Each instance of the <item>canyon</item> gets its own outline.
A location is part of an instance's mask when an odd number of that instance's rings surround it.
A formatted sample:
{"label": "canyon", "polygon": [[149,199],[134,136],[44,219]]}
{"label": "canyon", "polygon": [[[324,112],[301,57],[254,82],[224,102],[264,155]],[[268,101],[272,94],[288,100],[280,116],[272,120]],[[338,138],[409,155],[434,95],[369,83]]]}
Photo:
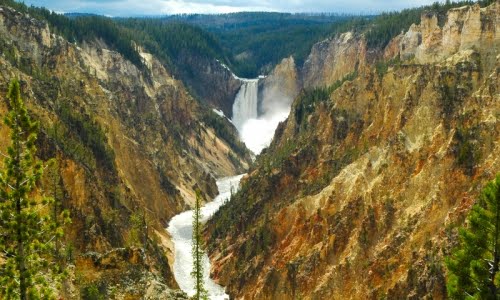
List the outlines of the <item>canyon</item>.
{"label": "canyon", "polygon": [[[102,39],[68,41],[46,22],[7,6],[0,6],[0,112],[4,116],[9,109],[5,97],[9,80],[18,78],[29,113],[42,124],[37,143],[39,160],[58,159],[63,206],[71,212],[72,223],[67,226],[65,238],[69,275],[58,290],[62,299],[91,299],[96,290],[104,299],[188,299],[194,292],[190,276],[191,216],[197,190],[203,195],[206,253],[204,277],[212,299],[446,299],[446,272],[443,262],[457,242],[457,233],[484,184],[500,172],[500,33],[500,2],[494,1],[486,7],[474,4],[449,9],[444,16],[425,10],[419,22],[397,32],[383,48],[369,47],[369,25],[335,33],[314,44],[305,60],[299,61],[292,55],[264,68],[265,74],[251,79],[237,77],[222,59],[184,50],[171,65],[144,45],[131,41],[141,60],[139,66]],[[7,148],[10,133],[0,125],[0,150]],[[48,188],[42,185],[38,194]]]}

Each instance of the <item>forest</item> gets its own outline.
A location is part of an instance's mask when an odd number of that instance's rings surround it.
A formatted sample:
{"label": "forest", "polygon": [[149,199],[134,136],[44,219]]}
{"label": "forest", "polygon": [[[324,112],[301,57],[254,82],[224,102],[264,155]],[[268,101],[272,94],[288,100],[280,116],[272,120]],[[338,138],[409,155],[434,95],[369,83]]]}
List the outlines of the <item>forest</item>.
{"label": "forest", "polygon": [[[310,51],[313,44],[328,36],[332,29],[353,19],[353,15],[337,14],[314,14],[258,12],[243,12],[239,13],[212,15],[202,15],[201,14],[165,16],[154,21],[164,23],[186,23],[199,26],[217,37],[224,51],[228,54],[229,64],[238,76],[248,78],[254,78],[261,74],[266,74],[284,57],[294,56],[297,63],[301,65]],[[371,15],[363,18],[370,19]]]}
{"label": "forest", "polygon": [[[181,57],[185,56],[217,59],[231,68],[238,77],[253,78],[261,74],[266,74],[284,57],[293,56],[298,66],[302,65],[313,44],[321,40],[350,30],[364,34],[369,48],[383,49],[393,37],[406,30],[414,23],[419,24],[421,14],[427,11],[437,14],[441,26],[444,21],[446,11],[451,8],[471,4],[470,0],[455,2],[447,1],[443,3],[436,2],[432,5],[384,13],[374,16],[358,16],[339,14],[298,14],[257,12],[208,15],[192,14],[137,18],[110,18],[101,16],[84,14],[73,14],[61,15],[43,8],[30,7],[12,0],[0,0],[0,4],[12,7],[19,11],[27,13],[38,19],[47,21],[53,31],[71,41],[78,43],[101,40],[112,49],[117,51],[145,72],[147,71],[135,46],[140,45],[157,57],[175,74],[185,80],[187,76],[196,78],[195,70],[186,71],[186,67]],[[494,2],[494,0],[480,0],[479,5],[483,7]]]}

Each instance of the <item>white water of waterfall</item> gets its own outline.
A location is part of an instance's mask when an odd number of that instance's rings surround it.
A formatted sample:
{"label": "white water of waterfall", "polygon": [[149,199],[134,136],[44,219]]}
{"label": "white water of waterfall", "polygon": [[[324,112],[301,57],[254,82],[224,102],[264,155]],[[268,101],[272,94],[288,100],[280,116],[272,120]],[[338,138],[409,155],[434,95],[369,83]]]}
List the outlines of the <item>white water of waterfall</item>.
{"label": "white water of waterfall", "polygon": [[273,90],[264,92],[263,99],[263,113],[258,116],[258,83],[259,79],[243,79],[243,84],[235,99],[233,106],[233,116],[232,121],[239,132],[241,138],[248,148],[258,155],[263,149],[269,145],[274,135],[275,130],[280,122],[286,119],[289,113],[292,99],[288,99],[283,94],[278,91]]}
{"label": "white water of waterfall", "polygon": [[241,132],[246,121],[250,119],[256,119],[258,115],[258,95],[258,79],[248,79],[243,81],[243,83],[235,99],[233,106],[233,116],[232,121],[234,125],[235,125],[239,132]]}
{"label": "white water of waterfall", "polygon": [[[193,210],[189,210],[173,217],[169,223],[167,230],[171,234],[174,247],[174,264],[173,268],[174,276],[180,288],[191,297],[195,294],[195,286],[194,279],[190,276],[193,266],[193,260],[191,252],[192,242],[192,232]],[[203,216],[202,222],[206,222],[225,202],[230,200],[231,193],[236,192],[239,186],[239,182],[243,175],[223,178],[217,181],[219,195],[213,201],[208,203],[200,209]],[[229,296],[225,293],[224,288],[217,284],[209,277],[210,269],[210,262],[206,253],[203,258],[203,276],[206,290],[208,291],[209,299],[214,300],[218,300],[229,299]]]}

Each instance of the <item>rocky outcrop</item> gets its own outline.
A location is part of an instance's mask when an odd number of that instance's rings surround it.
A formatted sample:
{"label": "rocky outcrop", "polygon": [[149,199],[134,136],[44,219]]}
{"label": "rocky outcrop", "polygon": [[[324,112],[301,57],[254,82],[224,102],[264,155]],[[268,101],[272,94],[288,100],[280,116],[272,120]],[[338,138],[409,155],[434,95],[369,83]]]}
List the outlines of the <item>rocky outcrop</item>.
{"label": "rocky outcrop", "polygon": [[482,9],[479,4],[450,9],[447,14],[446,21],[443,27],[438,26],[438,17],[432,13],[426,13],[422,15],[420,24],[413,24],[406,33],[401,34],[391,40],[384,50],[383,55],[379,55],[378,51],[366,48],[366,44],[362,36],[349,32],[332,37],[314,45],[301,71],[303,88],[323,86],[336,81],[366,65],[381,58],[388,60],[398,58],[403,60],[414,59],[415,63],[425,64],[438,62],[460,51],[471,49],[479,51],[484,58],[491,59],[480,62],[485,66],[496,63],[494,59],[496,50],[500,45],[499,24],[498,19],[500,3],[496,2]]}
{"label": "rocky outcrop", "polygon": [[415,62],[421,64],[438,62],[460,51],[473,49],[481,53],[484,58],[491,59],[483,62],[484,66],[495,62],[495,53],[500,46],[500,26],[498,20],[500,5],[497,1],[492,4],[482,9],[478,4],[470,6],[450,9],[447,14],[446,22],[442,28],[438,26],[438,19],[436,15],[431,13],[422,15],[420,25],[412,25],[408,31],[403,35],[398,37],[395,41],[399,41],[399,52],[392,51],[393,57],[399,55],[403,59],[415,58]]}
{"label": "rocky outcrop", "polygon": [[273,111],[288,110],[294,98],[298,95],[301,85],[296,65],[292,56],[284,59],[275,67],[271,73],[263,79],[259,81],[259,115],[264,115],[268,112]]}
{"label": "rocky outcrop", "polygon": [[[395,57],[400,56],[401,59],[406,60],[414,57],[416,52],[417,47],[422,43],[422,35],[419,26],[412,24],[409,29],[406,33],[399,36],[397,38],[400,42],[398,43],[399,47],[399,51],[392,51],[392,53],[387,53],[386,59]],[[390,44],[393,44],[392,40]]]}
{"label": "rocky outcrop", "polygon": [[[484,49],[486,41],[479,38],[443,55],[432,47],[442,48],[443,33],[434,18],[424,15],[427,24],[415,25],[388,46],[386,58],[396,53],[407,58],[384,69],[368,65],[358,69],[357,77],[351,78],[335,89],[319,89],[301,92],[294,102],[288,120],[279,126],[271,146],[258,157],[255,166],[243,180],[240,191],[228,205],[223,208],[209,224],[207,231],[213,264],[212,273],[235,299],[399,299],[446,299],[444,258],[456,242],[457,226],[463,224],[466,214],[478,196],[482,186],[500,171],[500,123],[497,118],[500,107],[500,52]],[[338,67],[323,64],[326,58],[341,57],[349,47],[345,45],[329,48],[340,53],[328,53],[328,45],[339,45],[340,40],[330,41],[313,47],[314,60],[318,76],[310,73],[304,80],[322,86],[330,86],[355,66]],[[456,11],[473,16],[477,7],[472,6],[450,11],[447,25]],[[485,26],[480,36],[495,36],[496,19],[494,26]],[[488,15],[496,9],[498,2],[480,11]],[[358,56],[351,56],[350,61],[355,64]],[[397,44],[407,46],[397,52]],[[469,29],[461,26],[461,32],[466,33]],[[350,41],[351,46],[363,42]],[[439,53],[439,59],[430,54]],[[321,78],[326,75],[331,81]]]}
{"label": "rocky outcrop", "polygon": [[345,76],[353,72],[366,63],[366,45],[365,41],[355,34],[351,32],[347,32],[335,37],[330,38],[318,43],[313,46],[310,54],[304,64],[302,74],[303,87],[314,87],[323,86],[341,79]]}
{"label": "rocky outcrop", "polygon": [[[222,65],[217,60],[215,63],[213,60],[210,66],[206,67],[206,71],[202,76],[202,78],[207,79],[204,83],[205,84],[203,90],[207,92],[201,95],[202,99],[208,99],[213,106],[221,109],[228,118],[232,118],[232,108],[236,95],[242,84],[241,80],[235,77],[233,73],[229,69]],[[211,86],[212,90],[205,88]]]}
{"label": "rocky outcrop", "polygon": [[[170,242],[164,227],[172,216],[188,208],[193,203],[196,188],[201,191],[205,199],[216,196],[217,190],[214,178],[242,173],[250,159],[249,155],[233,149],[218,133],[216,126],[204,122],[207,112],[189,93],[182,82],[178,80],[154,57],[138,48],[147,69],[140,69],[116,52],[106,49],[91,41],[77,46],[50,32],[47,24],[5,7],[0,7],[0,105],[0,113],[4,115],[8,107],[4,97],[11,78],[20,78],[22,85],[22,93],[30,112],[41,124],[38,149],[41,160],[56,157],[59,162],[60,184],[64,192],[63,206],[71,211],[72,224],[67,227],[66,241],[77,276],[64,287],[81,295],[86,287],[97,287],[108,295],[115,285],[128,288],[120,295],[137,299],[149,282],[156,281],[170,288],[177,287],[169,266],[173,260]],[[113,265],[92,262],[91,272],[84,271],[91,264],[83,257],[94,252],[98,257],[112,255]],[[226,139],[231,135],[231,125],[221,117],[219,126],[227,126]],[[8,142],[8,132],[2,132],[0,147],[4,149]],[[148,226],[135,224],[142,219]],[[137,254],[136,247],[142,248],[140,258]]]}
{"label": "rocky outcrop", "polygon": [[242,84],[241,80],[235,77],[233,73],[219,61],[212,58],[201,57],[187,53],[180,56],[178,63],[180,67],[177,71],[178,76],[183,82],[198,99],[212,107],[222,110],[228,118],[232,118],[232,106],[236,95]]}
{"label": "rocky outcrop", "polygon": [[74,266],[68,267],[69,275],[69,282],[77,282],[82,277],[92,278],[92,280],[82,285],[80,289],[76,289],[68,283],[67,288],[60,296],[69,299],[86,299],[98,296],[108,299],[173,299],[180,300],[189,298],[181,291],[171,290],[168,286],[163,283],[163,279],[151,273],[145,272],[143,266],[154,267],[149,265],[154,262],[148,260],[147,255],[139,248],[117,248],[105,253],[89,252],[77,258]]}

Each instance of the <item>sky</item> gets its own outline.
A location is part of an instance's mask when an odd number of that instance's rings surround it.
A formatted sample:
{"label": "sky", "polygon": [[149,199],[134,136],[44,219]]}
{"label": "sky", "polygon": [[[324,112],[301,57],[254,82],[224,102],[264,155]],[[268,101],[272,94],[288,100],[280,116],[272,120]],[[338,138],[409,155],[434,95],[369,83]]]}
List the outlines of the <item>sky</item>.
{"label": "sky", "polygon": [[156,15],[190,13],[226,13],[244,11],[268,11],[291,12],[321,12],[352,13],[359,14],[398,10],[405,8],[430,4],[436,0],[18,0],[28,5],[41,6],[57,12],[69,12],[92,13],[111,16],[123,16]]}

